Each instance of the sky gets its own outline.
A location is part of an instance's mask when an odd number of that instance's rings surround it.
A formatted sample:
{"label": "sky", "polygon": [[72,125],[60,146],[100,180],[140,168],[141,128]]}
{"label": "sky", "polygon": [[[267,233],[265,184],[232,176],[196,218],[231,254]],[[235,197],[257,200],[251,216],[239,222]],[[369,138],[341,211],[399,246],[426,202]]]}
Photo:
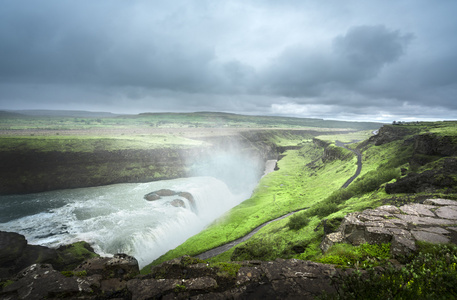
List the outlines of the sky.
{"label": "sky", "polygon": [[309,1],[305,0],[233,0],[229,1],[205,0],[142,1],[108,0],[0,0],[0,110],[43,109],[100,111],[119,113],[217,111],[256,115],[273,115],[358,121],[376,121],[457,120],[457,0],[398,0],[394,1],[354,0]]}

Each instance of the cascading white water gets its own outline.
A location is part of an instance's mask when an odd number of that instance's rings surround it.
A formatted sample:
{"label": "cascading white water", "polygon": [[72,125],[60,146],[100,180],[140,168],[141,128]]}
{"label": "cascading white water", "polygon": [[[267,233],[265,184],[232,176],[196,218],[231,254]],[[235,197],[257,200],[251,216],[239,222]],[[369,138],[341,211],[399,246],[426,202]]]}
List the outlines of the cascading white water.
{"label": "cascading white water", "polygon": [[[97,252],[103,255],[126,253],[137,258],[141,267],[145,265],[169,250],[174,248],[191,236],[199,232],[208,224],[229,209],[249,197],[253,187],[241,194],[233,195],[224,182],[212,177],[193,177],[173,180],[135,184],[121,184],[99,187],[56,191],[29,195],[0,196],[0,230],[16,232],[25,235],[29,243],[54,247],[82,240],[89,242]],[[144,195],[160,189],[169,189],[180,192],[188,192],[193,195],[196,208],[191,210],[191,204],[187,199],[176,196],[164,197],[155,201],[147,201],[143,199]],[[174,207],[170,202],[178,197],[187,207]]]}

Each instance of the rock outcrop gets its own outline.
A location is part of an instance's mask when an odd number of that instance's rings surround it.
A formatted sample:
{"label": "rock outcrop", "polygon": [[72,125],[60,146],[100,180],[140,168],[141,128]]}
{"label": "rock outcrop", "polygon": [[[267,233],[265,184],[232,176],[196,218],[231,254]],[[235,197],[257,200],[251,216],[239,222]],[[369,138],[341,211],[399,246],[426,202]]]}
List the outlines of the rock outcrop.
{"label": "rock outcrop", "polygon": [[384,125],[378,130],[378,134],[374,135],[373,136],[369,138],[369,143],[373,143],[377,146],[392,142],[398,140],[402,139],[406,136],[414,133],[414,130],[409,127],[398,126],[388,125]]}
{"label": "rock outcrop", "polygon": [[43,264],[52,264],[58,270],[70,270],[85,260],[91,257],[98,256],[87,242],[79,242],[54,249],[42,246],[28,244],[24,236],[16,233],[0,231],[0,279],[9,278],[24,268],[36,263]]}
{"label": "rock outcrop", "polygon": [[49,264],[35,264],[23,270],[5,285],[0,293],[0,299],[60,299],[64,298],[81,299],[265,299],[312,299],[323,293],[331,294],[337,292],[332,285],[331,277],[338,275],[341,271],[332,266],[318,263],[293,259],[289,260],[279,259],[271,262],[255,261],[234,262],[229,264],[210,266],[203,261],[186,256],[166,262],[158,266],[153,267],[151,274],[144,276],[138,275],[138,265],[135,259],[126,255],[118,255],[112,258],[102,258],[90,259],[79,266],[72,272],[58,272]]}
{"label": "rock outcrop", "polygon": [[[129,281],[128,287],[132,293],[132,299],[150,299],[162,297],[166,299],[313,299],[324,292],[330,294],[336,292],[331,283],[330,278],[337,275],[339,271],[332,266],[318,263],[293,259],[289,260],[278,259],[270,262],[256,261],[233,262],[227,265],[210,267],[202,261],[188,257],[181,258],[172,260],[152,268],[151,274],[145,277]],[[238,270],[234,272],[229,269]]]}
{"label": "rock outcrop", "polygon": [[[453,157],[446,157],[434,162],[435,165],[433,169],[424,171],[421,173],[416,173],[412,172],[403,177],[398,179],[394,182],[386,185],[386,192],[390,194],[401,193],[417,193],[424,192],[431,193],[435,192],[448,193],[457,193],[457,182],[456,178],[457,172],[457,158]],[[418,163],[418,156],[414,156],[412,161],[410,162],[410,166],[416,164],[423,165],[427,162],[422,163]],[[422,155],[420,158],[424,158]]]}
{"label": "rock outcrop", "polygon": [[407,204],[400,207],[389,205],[382,206],[375,209],[367,209],[362,212],[352,213],[348,214],[343,220],[338,231],[326,235],[320,246],[322,251],[325,252],[333,245],[337,243],[349,243],[353,245],[359,245],[365,243],[375,244],[386,243],[391,243],[391,253],[394,257],[406,255],[416,250],[415,241],[422,241],[436,243],[457,243],[457,201],[442,199],[428,199],[422,204]]}
{"label": "rock outcrop", "polygon": [[116,255],[112,258],[97,258],[88,260],[79,266],[72,272],[68,271],[62,272],[56,271],[51,264],[33,264],[19,273],[5,285],[0,293],[0,299],[60,299],[64,298],[91,299],[98,299],[102,297],[106,299],[114,298],[129,299],[131,295],[127,289],[127,281],[135,276],[139,273],[138,263],[135,258],[125,255]]}

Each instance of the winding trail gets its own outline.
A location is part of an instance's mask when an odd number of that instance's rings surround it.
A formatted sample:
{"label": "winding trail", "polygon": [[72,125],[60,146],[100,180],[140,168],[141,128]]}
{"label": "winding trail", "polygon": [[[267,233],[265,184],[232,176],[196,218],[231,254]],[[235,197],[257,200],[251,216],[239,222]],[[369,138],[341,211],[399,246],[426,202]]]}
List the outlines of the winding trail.
{"label": "winding trail", "polygon": [[346,146],[348,144],[352,144],[350,143],[343,143],[339,141],[335,141],[335,145],[339,147],[342,147],[354,153],[357,157],[357,169],[354,175],[350,178],[343,184],[341,188],[343,189],[348,187],[360,174],[362,169],[362,155],[359,150],[355,149],[351,149]]}
{"label": "winding trail", "polygon": [[[194,257],[204,260],[211,258],[216,256],[247,240],[257,233],[260,229],[269,224],[276,221],[283,219],[300,211],[306,210],[307,208],[302,209],[290,212],[284,215],[266,222],[260,225],[254,229],[246,235],[240,238],[234,240],[228,243],[199,254]],[[342,147],[354,153],[357,157],[357,169],[354,175],[345,182],[341,188],[342,189],[346,188],[360,175],[362,167],[362,157],[361,153],[357,150],[350,149],[346,145],[352,143],[343,143],[339,141],[335,141],[335,146]]]}
{"label": "winding trail", "polygon": [[307,209],[305,208],[303,209],[302,209],[290,212],[289,213],[274,219],[266,222],[260,225],[254,229],[246,235],[242,237],[232,241],[228,243],[212,249],[195,256],[196,257],[200,259],[206,259],[211,258],[224,252],[230,249],[238,244],[243,242],[249,239],[250,238],[262,228],[267,225],[271,223],[285,218],[295,213]]}

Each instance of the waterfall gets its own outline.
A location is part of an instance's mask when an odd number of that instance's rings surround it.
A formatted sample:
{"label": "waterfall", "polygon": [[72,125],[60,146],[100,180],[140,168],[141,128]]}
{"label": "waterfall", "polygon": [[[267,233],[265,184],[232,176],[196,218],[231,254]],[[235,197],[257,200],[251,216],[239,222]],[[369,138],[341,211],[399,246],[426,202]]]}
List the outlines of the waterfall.
{"label": "waterfall", "polygon": [[[108,255],[125,253],[136,257],[142,267],[169,250],[174,248],[191,236],[196,234],[222,214],[249,197],[252,189],[234,195],[223,181],[210,177],[193,177],[173,180],[134,184],[119,184],[99,187],[65,190],[27,195],[1,196],[0,201],[4,204],[0,211],[0,230],[17,232],[26,236],[28,243],[54,247],[82,240],[89,242],[100,255]],[[194,203],[185,198],[177,196],[164,197],[155,201],[146,201],[143,197],[148,193],[164,188],[179,192],[186,192],[192,194]],[[177,198],[185,203],[185,207],[174,207],[170,202]]]}

